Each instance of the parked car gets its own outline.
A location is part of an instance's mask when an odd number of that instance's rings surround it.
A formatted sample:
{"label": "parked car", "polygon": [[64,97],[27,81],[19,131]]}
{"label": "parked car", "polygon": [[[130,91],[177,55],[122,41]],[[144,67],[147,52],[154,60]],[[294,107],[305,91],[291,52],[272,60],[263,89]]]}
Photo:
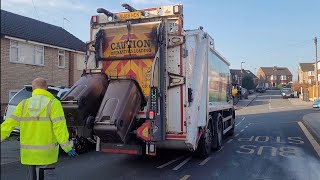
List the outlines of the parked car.
{"label": "parked car", "polygon": [[320,109],[320,99],[316,99],[318,100],[315,100],[313,104],[313,108],[317,108]]}
{"label": "parked car", "polygon": [[257,86],[256,88],[256,92],[263,93],[266,91],[265,87],[261,86]]}
{"label": "parked car", "polygon": [[253,94],[254,92],[254,90],[252,89],[247,91],[250,93],[248,94]]}
{"label": "parked car", "polygon": [[[18,104],[24,99],[26,99],[32,96],[32,86],[30,85],[25,85],[24,88],[23,88],[20,90],[10,99],[5,111],[3,119],[4,121],[7,117],[11,117],[10,116]],[[49,86],[48,89],[48,91],[54,95],[57,99],[60,99],[63,95],[69,91],[69,88],[66,88],[62,86]],[[12,131],[15,133],[19,133],[19,128],[17,128]]]}
{"label": "parked car", "polygon": [[241,88],[241,92],[242,98],[247,99],[248,99],[249,92],[248,91],[246,88]]}
{"label": "parked car", "polygon": [[283,99],[287,98],[291,97],[289,98],[294,98],[294,93],[292,89],[290,88],[284,88],[281,90],[281,94],[283,98]]}

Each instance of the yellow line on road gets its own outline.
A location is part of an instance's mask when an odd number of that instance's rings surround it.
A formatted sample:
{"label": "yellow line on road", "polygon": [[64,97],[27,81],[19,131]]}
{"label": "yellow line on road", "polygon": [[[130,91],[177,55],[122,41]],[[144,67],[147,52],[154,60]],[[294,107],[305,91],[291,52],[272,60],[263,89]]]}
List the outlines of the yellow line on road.
{"label": "yellow line on road", "polygon": [[184,176],[179,180],[186,180],[192,175],[186,175]]}
{"label": "yellow line on road", "polygon": [[310,142],[313,147],[317,153],[320,158],[320,146],[311,134],[300,120],[298,123],[300,127]]}

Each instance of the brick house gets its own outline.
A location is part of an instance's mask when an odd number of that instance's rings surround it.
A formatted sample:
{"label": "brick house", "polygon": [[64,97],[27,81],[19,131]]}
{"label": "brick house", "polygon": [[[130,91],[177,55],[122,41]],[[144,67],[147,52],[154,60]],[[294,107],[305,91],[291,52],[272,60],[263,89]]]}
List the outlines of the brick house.
{"label": "brick house", "polygon": [[288,68],[284,67],[279,67],[276,66],[272,67],[260,67],[257,73],[257,77],[259,78],[259,84],[264,86],[268,88],[278,88],[276,87],[280,84],[287,84],[291,82],[292,82],[292,74]]}
{"label": "brick house", "polygon": [[314,63],[299,63],[298,72],[298,80],[300,84],[314,84],[315,76],[315,68]]}
{"label": "brick house", "polygon": [[[231,81],[233,85],[237,84],[241,84],[241,70],[239,69],[230,69],[231,79]],[[243,69],[242,72],[242,77],[248,76],[252,78],[254,83],[257,85],[258,81],[257,82],[258,78],[249,70],[247,70]]]}
{"label": "brick house", "polygon": [[49,85],[57,85],[69,87],[73,85],[75,81],[79,79],[83,69],[85,68],[85,43],[80,40],[62,28],[26,17],[2,10],[1,11],[1,115],[10,98],[11,97],[26,84],[31,84],[32,80],[37,77],[42,77],[47,79]]}

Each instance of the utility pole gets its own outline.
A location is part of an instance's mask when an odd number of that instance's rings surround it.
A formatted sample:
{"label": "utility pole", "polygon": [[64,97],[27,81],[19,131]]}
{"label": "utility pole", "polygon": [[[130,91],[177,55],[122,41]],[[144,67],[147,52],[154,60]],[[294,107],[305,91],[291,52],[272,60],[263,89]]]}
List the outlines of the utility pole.
{"label": "utility pole", "polygon": [[242,87],[243,73],[242,68],[242,64],[246,62],[241,62],[241,77],[240,81],[241,79],[240,85],[241,83],[241,87]]}
{"label": "utility pole", "polygon": [[318,62],[317,57],[318,59],[317,54],[317,37],[314,38],[315,48],[315,74],[316,90],[316,98],[319,99],[319,84],[318,80],[319,82],[318,77]]}

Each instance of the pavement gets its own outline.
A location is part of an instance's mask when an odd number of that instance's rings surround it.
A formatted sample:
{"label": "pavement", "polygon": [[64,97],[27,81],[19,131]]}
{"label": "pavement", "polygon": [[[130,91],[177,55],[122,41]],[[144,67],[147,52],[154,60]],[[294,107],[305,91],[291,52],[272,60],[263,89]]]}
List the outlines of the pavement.
{"label": "pavement", "polygon": [[311,113],[304,116],[302,121],[306,127],[310,132],[318,143],[320,144],[320,111],[316,113]]}
{"label": "pavement", "polygon": [[[236,111],[236,126],[234,135],[230,137],[224,136],[223,145],[221,149],[212,153],[210,157],[203,159],[198,158],[192,153],[183,151],[163,150],[158,152],[156,157],[137,156],[120,154],[112,154],[96,152],[92,152],[80,155],[74,158],[69,158],[65,154],[61,154],[55,170],[46,175],[45,180],[55,179],[60,180],[101,180],[105,179],[116,180],[157,179],[162,180],[194,180],[198,179],[207,180],[249,180],[253,179],[292,180],[320,180],[320,153],[311,142],[307,133],[301,126],[301,120],[308,114],[315,112],[309,105],[299,105],[292,103],[287,99],[282,99],[278,92],[274,91],[267,92],[261,94],[245,107]],[[26,167],[21,165],[20,162],[13,162],[1,165],[1,179],[26,179]],[[2,152],[1,156],[9,156],[9,152]],[[1,152],[6,148],[1,143]]]}
{"label": "pavement", "polygon": [[248,106],[248,105],[259,95],[255,93],[250,95],[249,94],[248,99],[244,99],[240,100],[239,101],[235,106],[235,109],[238,110]]}
{"label": "pavement", "polygon": [[[308,114],[304,116],[302,121],[303,123],[313,136],[318,143],[320,143],[320,112],[318,109],[314,109],[315,112],[313,113]],[[306,106],[312,107],[313,102],[309,101],[310,102],[303,101],[299,98],[288,99],[294,105],[299,106],[303,106],[308,105]]]}
{"label": "pavement", "polygon": [[306,102],[308,101],[304,101],[299,98],[291,98],[287,99],[289,100],[291,104],[298,106],[308,106],[312,107],[313,102],[310,101]]}

